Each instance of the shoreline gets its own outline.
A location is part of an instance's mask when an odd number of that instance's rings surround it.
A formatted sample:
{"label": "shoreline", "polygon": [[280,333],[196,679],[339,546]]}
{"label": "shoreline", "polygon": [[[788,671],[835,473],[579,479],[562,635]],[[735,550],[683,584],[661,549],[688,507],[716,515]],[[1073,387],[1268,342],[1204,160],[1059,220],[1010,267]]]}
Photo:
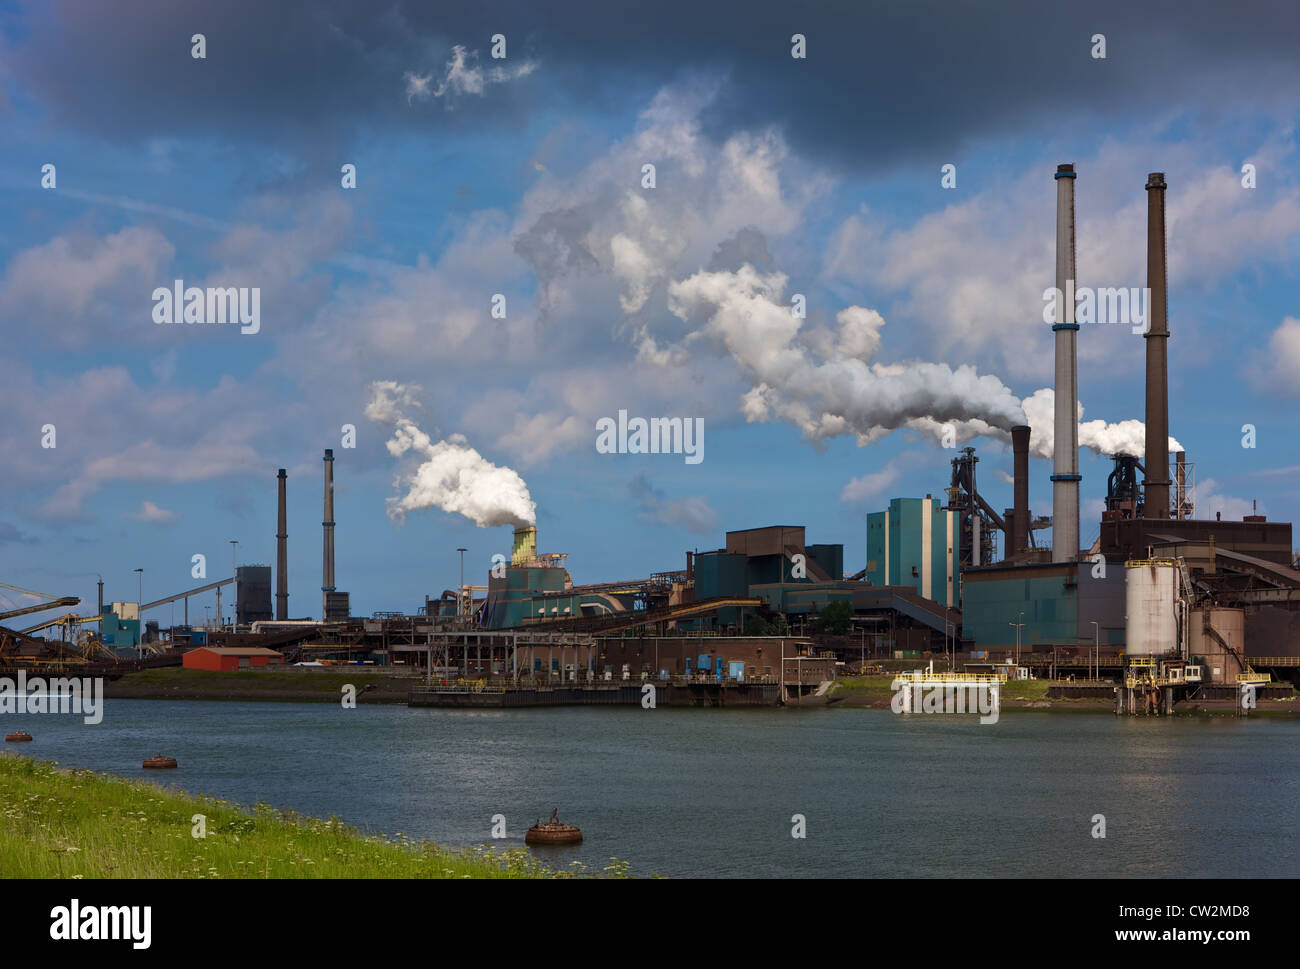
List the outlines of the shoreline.
{"label": "shoreline", "polygon": [[589,871],[554,871],[523,848],[455,850],[429,841],[367,834],[337,818],[319,819],[261,804],[251,808],[226,800],[96,770],[68,767],[4,749],[0,758],[0,869],[8,879],[35,878],[546,878],[595,875]]}
{"label": "shoreline", "polygon": [[[354,687],[356,703],[407,705],[411,692],[424,686],[423,677],[366,667],[348,667],[230,672],[207,672],[172,667],[142,671],[104,682],[104,698],[129,699],[341,703],[345,684]],[[1103,713],[1114,715],[1114,704],[1108,699],[1046,697],[1047,681],[1021,681],[1006,685],[999,708],[1004,712]],[[836,681],[824,697],[808,697],[802,702],[787,703],[790,708],[890,710],[892,676],[843,679]],[[1175,716],[1236,716],[1236,705],[1230,700],[1182,701],[1173,712]],[[1300,717],[1300,695],[1281,700],[1262,700],[1249,716]]]}

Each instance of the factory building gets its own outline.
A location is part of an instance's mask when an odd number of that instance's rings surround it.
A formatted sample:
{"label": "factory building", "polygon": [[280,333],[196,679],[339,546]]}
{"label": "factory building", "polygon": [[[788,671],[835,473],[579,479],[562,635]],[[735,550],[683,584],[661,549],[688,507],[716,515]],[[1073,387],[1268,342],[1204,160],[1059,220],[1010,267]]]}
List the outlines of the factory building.
{"label": "factory building", "polygon": [[596,585],[576,586],[566,567],[567,553],[537,553],[537,530],[535,526],[515,528],[511,561],[502,574],[490,573],[483,611],[483,624],[488,628],[510,628],[565,618],[594,617],[632,610],[643,594],[643,583],[605,583]]}
{"label": "factory building", "polygon": [[[693,555],[694,597],[696,601],[722,597],[762,598],[770,610],[786,616],[806,616],[835,601],[852,602],[854,591],[860,584],[843,580],[843,544],[806,544],[804,526],[769,526],[727,532],[725,548]],[[681,623],[684,628],[722,628],[740,623],[740,608],[722,608],[713,616]]]}
{"label": "factory building", "polygon": [[270,566],[238,566],[235,577],[236,593],[236,620],[238,625],[246,626],[256,621],[267,621],[272,619],[271,591],[272,579]]}
{"label": "factory building", "polygon": [[140,604],[136,602],[115,601],[101,613],[101,640],[105,646],[120,655],[125,655],[139,646],[141,639]]}
{"label": "factory building", "polygon": [[1012,649],[1020,642],[1021,647],[1108,644],[1122,644],[1125,640],[1125,571],[1118,562],[1103,571],[1091,563],[1062,562],[1006,566],[998,564],[964,571],[962,609],[963,636],[974,640],[981,649]]}
{"label": "factory building", "polygon": [[941,503],[928,496],[924,498],[893,498],[887,511],[872,513],[867,516],[867,560],[865,578],[875,586],[911,586],[921,596],[947,606],[957,606],[959,598],[959,517],[956,511],[946,510]]}
{"label": "factory building", "polygon": [[[1164,175],[1152,172],[1146,183],[1148,216],[1147,265],[1151,302],[1146,335],[1145,458],[1115,454],[1097,541],[1091,549],[1078,549],[1077,452],[1064,442],[1076,427],[1075,341],[1079,330],[1068,311],[1053,327],[1056,344],[1056,445],[1053,480],[1053,561],[1044,563],[1022,537],[1038,524],[1026,524],[1022,466],[1027,465],[1027,441],[1016,443],[1016,518],[1007,534],[1008,559],[999,565],[969,568],[963,559],[961,598],[964,636],[982,648],[1013,648],[1018,628],[1022,647],[1123,643],[1128,657],[1176,657],[1203,662],[1208,683],[1233,683],[1238,674],[1249,676],[1248,658],[1300,655],[1300,573],[1292,563],[1292,526],[1251,514],[1239,522],[1193,520],[1184,453],[1169,457],[1168,342]],[[1057,285],[1074,285],[1073,167],[1061,165],[1057,173]]]}

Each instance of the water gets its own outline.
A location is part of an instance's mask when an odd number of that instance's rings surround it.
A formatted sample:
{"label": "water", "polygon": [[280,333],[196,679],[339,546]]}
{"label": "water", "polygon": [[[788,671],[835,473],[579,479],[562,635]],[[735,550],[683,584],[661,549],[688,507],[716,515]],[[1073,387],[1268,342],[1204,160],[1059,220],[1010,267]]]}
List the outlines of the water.
{"label": "water", "polygon": [[[873,710],[563,708],[481,711],[251,702],[108,700],[102,724],[90,727],[74,716],[5,715],[0,728],[29,730],[36,740],[9,748],[42,759],[152,780],[250,805],[258,801],[320,817],[336,816],[363,829],[459,846],[491,842],[492,815],[506,815],[508,837],[498,845],[522,845],[526,827],[558,807],[561,820],[582,826],[586,841],[575,847],[533,849],[558,868],[575,859],[599,869],[615,856],[639,875],[775,877],[1300,876],[1300,839],[1295,838],[1300,789],[1300,720],[1119,718],[1112,715],[1005,712],[997,725],[981,726],[972,717],[900,716]],[[179,758],[178,771],[143,771],[140,761],[158,752]],[[1091,837],[1094,813],[1106,815],[1106,839]],[[806,839],[791,837],[794,814],[806,817]]]}

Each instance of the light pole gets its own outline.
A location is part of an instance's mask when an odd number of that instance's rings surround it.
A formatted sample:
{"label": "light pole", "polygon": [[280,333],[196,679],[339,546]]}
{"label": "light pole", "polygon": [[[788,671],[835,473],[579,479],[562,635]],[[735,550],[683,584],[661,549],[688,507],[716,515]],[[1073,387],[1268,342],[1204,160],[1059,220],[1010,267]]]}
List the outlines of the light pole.
{"label": "light pole", "polygon": [[1099,625],[1097,621],[1091,621],[1091,624],[1094,625],[1095,636],[1094,655],[1094,671],[1093,680],[1099,679]]}
{"label": "light pole", "polygon": [[[237,631],[238,605],[238,584],[235,580],[233,587],[232,603],[232,608],[234,615],[234,622],[232,625],[232,631]],[[237,575],[236,556],[237,545],[240,543],[236,540],[230,540],[229,542],[232,546],[232,579],[235,579]]]}
{"label": "light pole", "polygon": [[466,548],[458,548],[457,550],[460,554],[460,584],[458,588],[458,618],[463,619],[464,591],[464,555],[467,550]]}

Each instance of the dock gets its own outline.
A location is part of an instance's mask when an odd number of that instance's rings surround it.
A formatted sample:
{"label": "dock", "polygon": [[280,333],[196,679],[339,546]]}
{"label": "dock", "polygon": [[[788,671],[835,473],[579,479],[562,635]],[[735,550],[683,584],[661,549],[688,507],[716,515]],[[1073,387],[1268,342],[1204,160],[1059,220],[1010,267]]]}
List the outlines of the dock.
{"label": "dock", "polygon": [[[407,703],[412,707],[475,708],[509,708],[547,706],[615,705],[643,707],[647,686],[654,686],[654,707],[695,707],[778,706],[782,701],[782,686],[774,677],[752,682],[692,680],[681,678],[667,681],[627,682],[600,682],[573,684],[496,685],[483,681],[465,681],[421,688],[411,691]],[[789,702],[799,702],[796,695]]]}

